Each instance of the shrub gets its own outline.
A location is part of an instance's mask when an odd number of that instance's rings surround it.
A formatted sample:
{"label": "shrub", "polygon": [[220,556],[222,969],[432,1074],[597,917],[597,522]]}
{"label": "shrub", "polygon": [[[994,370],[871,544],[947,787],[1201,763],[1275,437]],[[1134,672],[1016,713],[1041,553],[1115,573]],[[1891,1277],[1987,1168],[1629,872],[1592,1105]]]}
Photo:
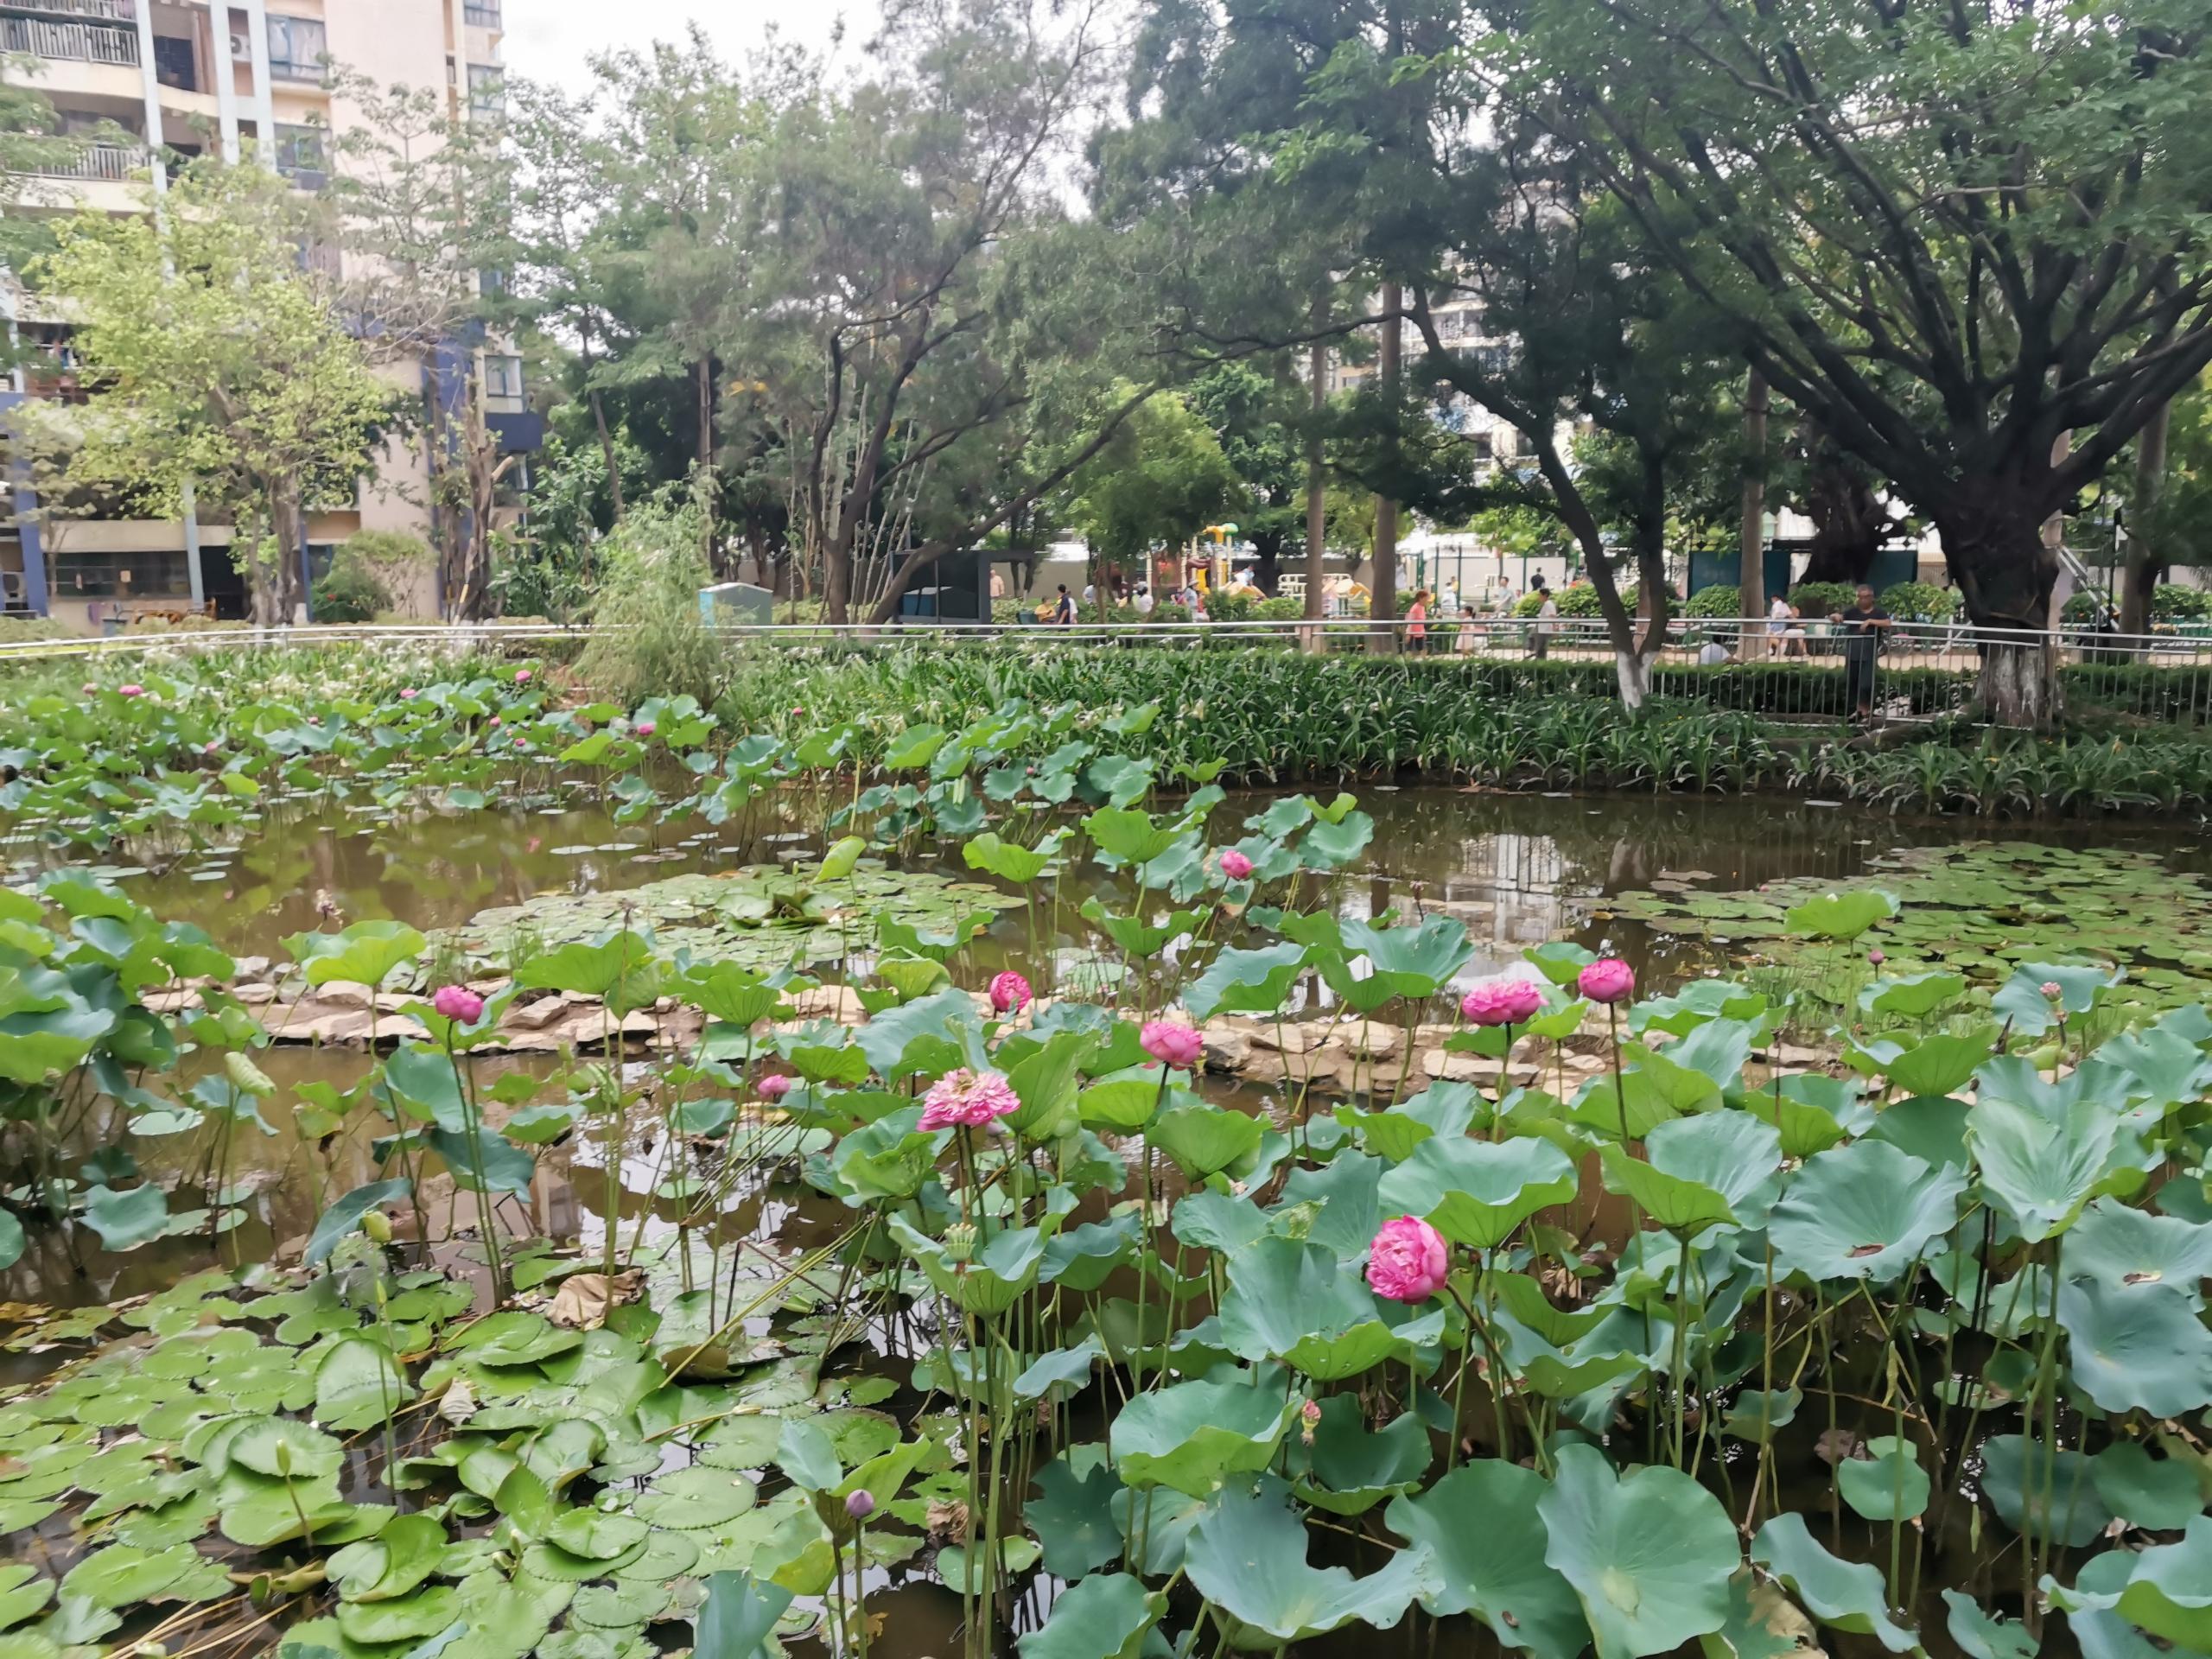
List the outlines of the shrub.
{"label": "shrub", "polygon": [[1896,583],[1881,594],[1879,602],[1893,618],[1947,623],[1955,615],[1961,603],[1957,591],[1929,583],[1916,581]]}
{"label": "shrub", "polygon": [[1596,617],[1600,614],[1598,595],[1593,585],[1585,582],[1579,582],[1569,587],[1556,596],[1560,613],[1564,617],[1584,618]]}
{"label": "shrub", "polygon": [[1715,583],[1699,589],[1688,600],[1684,613],[1692,618],[1736,619],[1740,617],[1742,601],[1740,588],[1737,585]]}
{"label": "shrub", "polygon": [[728,667],[724,644],[705,626],[696,594],[711,579],[700,548],[697,511],[688,505],[678,509],[639,506],[598,546],[601,585],[593,611],[594,631],[577,664],[578,673],[598,694],[632,705],[649,696],[692,696],[707,703],[715,696]]}
{"label": "shrub", "polygon": [[2157,619],[2166,620],[2196,620],[2212,614],[2212,591],[2174,584],[2160,584],[2152,590],[2151,613]]}
{"label": "shrub", "polygon": [[1536,617],[1541,612],[1545,594],[1533,590],[1517,600],[1512,608],[1511,614],[1517,618],[1526,619]]}
{"label": "shrub", "polygon": [[2084,590],[2075,593],[2061,607],[2061,620],[2066,624],[2087,625],[2095,621],[2102,613],[2105,597],[2100,590]]}
{"label": "shrub", "polygon": [[1239,622],[1251,620],[1261,601],[1250,594],[1237,591],[1218,590],[1208,595],[1205,605],[1210,620],[1216,621]]}
{"label": "shrub", "polygon": [[353,552],[351,541],[339,549],[327,574],[312,586],[311,609],[315,621],[324,623],[365,623],[393,607],[393,596],[370,562]]}
{"label": "shrub", "polygon": [[1294,621],[1303,619],[1304,607],[1302,600],[1286,597],[1274,597],[1261,601],[1254,608],[1254,620],[1270,622]]}
{"label": "shrub", "polygon": [[1826,617],[1848,607],[1855,598],[1855,585],[1839,582],[1801,582],[1789,590],[1789,597],[1800,609],[1805,619]]}

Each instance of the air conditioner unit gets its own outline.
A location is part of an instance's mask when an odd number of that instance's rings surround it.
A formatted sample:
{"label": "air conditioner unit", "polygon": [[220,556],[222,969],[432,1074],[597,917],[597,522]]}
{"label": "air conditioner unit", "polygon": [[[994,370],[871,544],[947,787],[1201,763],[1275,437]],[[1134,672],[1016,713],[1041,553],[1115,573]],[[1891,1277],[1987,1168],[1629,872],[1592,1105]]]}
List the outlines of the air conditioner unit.
{"label": "air conditioner unit", "polygon": [[251,60],[251,41],[248,35],[233,32],[229,34],[228,40],[230,54],[233,61],[246,61]]}

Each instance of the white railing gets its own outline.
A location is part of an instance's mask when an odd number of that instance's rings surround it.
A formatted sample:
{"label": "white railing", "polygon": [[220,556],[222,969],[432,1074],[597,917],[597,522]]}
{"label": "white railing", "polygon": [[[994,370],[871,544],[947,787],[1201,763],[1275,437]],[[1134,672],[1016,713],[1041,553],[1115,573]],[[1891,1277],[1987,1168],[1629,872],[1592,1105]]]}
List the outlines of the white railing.
{"label": "white railing", "polygon": [[59,16],[86,18],[125,23],[135,22],[137,16],[135,0],[18,0],[15,9]]}
{"label": "white railing", "polygon": [[69,155],[25,166],[22,171],[31,175],[58,179],[118,181],[127,181],[147,163],[142,152],[121,146],[97,143],[83,146]]}
{"label": "white railing", "polygon": [[11,17],[0,20],[0,48],[52,60],[134,67],[140,62],[138,41],[134,31],[92,24]]}

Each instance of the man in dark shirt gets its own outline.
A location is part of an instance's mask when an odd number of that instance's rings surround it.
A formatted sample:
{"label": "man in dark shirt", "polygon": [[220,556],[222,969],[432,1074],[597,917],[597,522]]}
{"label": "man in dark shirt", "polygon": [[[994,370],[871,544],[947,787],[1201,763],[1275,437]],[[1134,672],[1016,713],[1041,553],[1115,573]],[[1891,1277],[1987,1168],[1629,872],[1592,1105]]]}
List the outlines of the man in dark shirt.
{"label": "man in dark shirt", "polygon": [[1878,602],[1872,585],[1862,583],[1857,588],[1854,603],[1837,614],[1835,620],[1843,631],[1847,701],[1859,721],[1871,720],[1874,697],[1877,659],[1883,636],[1895,626],[1891,616]]}

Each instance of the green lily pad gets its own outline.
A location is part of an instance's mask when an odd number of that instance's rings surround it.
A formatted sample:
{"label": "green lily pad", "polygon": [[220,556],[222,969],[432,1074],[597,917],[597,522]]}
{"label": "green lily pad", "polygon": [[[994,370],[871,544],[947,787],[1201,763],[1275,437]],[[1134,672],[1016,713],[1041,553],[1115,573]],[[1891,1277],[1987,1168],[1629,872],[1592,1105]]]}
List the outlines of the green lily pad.
{"label": "green lily pad", "polygon": [[1315,1568],[1307,1562],[1308,1534],[1281,1482],[1267,1476],[1254,1486],[1230,1486],[1193,1527],[1185,1547],[1185,1567],[1192,1583],[1213,1605],[1244,1627],[1281,1643],[1303,1641],[1357,1621],[1378,1631],[1394,1628],[1416,1596],[1433,1586],[1438,1568],[1427,1551],[1401,1551],[1378,1571],[1359,1579],[1342,1567]]}
{"label": "green lily pad", "polygon": [[1022,1659],[1135,1659],[1166,1607],[1166,1596],[1147,1592],[1142,1581],[1126,1573],[1090,1577],[1059,1594],[1044,1626],[1020,1637],[1017,1645]]}
{"label": "green lily pad", "polygon": [[1810,1536],[1802,1513],[1777,1515],[1764,1524],[1752,1542],[1751,1560],[1772,1573],[1816,1619],[1836,1629],[1856,1634],[1871,1635],[1891,1653],[1916,1649],[1917,1639],[1890,1615],[1881,1573],[1872,1566],[1840,1560]]}
{"label": "green lily pad", "polygon": [[1286,1395],[1280,1371],[1269,1365],[1247,1370],[1222,1365],[1206,1376],[1141,1395],[1125,1406],[1115,1421],[1110,1441],[1120,1478],[1128,1485],[1161,1484],[1198,1498],[1210,1496],[1234,1475],[1254,1473],[1268,1467],[1296,1410]]}
{"label": "green lily pad", "polygon": [[1422,1607],[1438,1618],[1468,1612],[1482,1621],[1504,1647],[1527,1650],[1537,1659],[1576,1659],[1590,1642],[1589,1631],[1573,1588],[1546,1559],[1547,1535],[1537,1507],[1549,1484],[1534,1471],[1493,1459],[1468,1462],[1443,1478],[1424,1494],[1395,1497],[1383,1515],[1387,1526],[1434,1558],[1433,1585],[1421,1596]]}

